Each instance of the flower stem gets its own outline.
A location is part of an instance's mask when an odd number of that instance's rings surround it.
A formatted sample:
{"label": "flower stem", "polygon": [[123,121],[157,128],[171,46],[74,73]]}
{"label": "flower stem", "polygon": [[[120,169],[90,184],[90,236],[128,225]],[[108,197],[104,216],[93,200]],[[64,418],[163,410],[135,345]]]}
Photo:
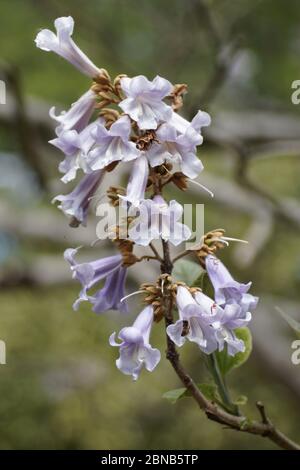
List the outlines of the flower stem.
{"label": "flower stem", "polygon": [[233,403],[232,402],[225,380],[220,371],[215,353],[213,353],[207,356],[207,365],[209,369],[220,394],[223,404],[227,411],[235,415],[240,416],[240,412],[239,411],[238,406]]}

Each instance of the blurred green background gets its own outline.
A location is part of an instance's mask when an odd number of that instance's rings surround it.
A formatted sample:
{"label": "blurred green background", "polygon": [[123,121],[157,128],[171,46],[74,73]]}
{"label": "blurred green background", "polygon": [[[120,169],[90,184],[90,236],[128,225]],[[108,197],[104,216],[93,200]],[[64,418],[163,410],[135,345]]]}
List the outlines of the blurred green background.
{"label": "blurred green background", "polygon": [[[268,440],[227,430],[205,418],[189,398],[173,406],[162,398],[164,391],[181,386],[164,358],[154,373],[144,372],[136,384],[115,368],[116,351],[108,346],[108,336],[132,320],[112,313],[97,317],[85,304],[75,314],[71,307],[80,287],[66,277],[62,257],[64,248],[93,241],[94,231],[80,228],[75,236],[60,212],[49,204],[52,197],[63,189],[58,182],[57,164],[62,156],[46,145],[53,132],[48,122],[47,111],[54,104],[66,109],[90,86],[89,80],[55,55],[38,50],[33,41],[40,28],[52,28],[55,17],[71,15],[75,18],[75,40],[97,65],[107,68],[111,74],[146,75],[151,79],[158,73],[173,82],[189,84],[185,113],[188,118],[198,108],[209,110],[217,125],[205,134],[207,138],[199,153],[205,166],[202,182],[209,183],[216,196],[213,201],[205,199],[205,194],[184,193],[182,202],[205,202],[205,222],[207,230],[224,226],[228,236],[252,238],[255,254],[229,247],[221,255],[236,277],[242,280],[253,280],[253,293],[262,296],[257,315],[272,321],[254,326],[254,351],[248,363],[229,377],[233,397],[248,395],[247,412],[255,418],[255,401],[259,399],[265,403],[271,417],[281,429],[294,438],[300,437],[299,415],[300,367],[290,365],[290,343],[294,336],[273,308],[278,303],[299,319],[300,257],[299,249],[300,217],[300,107],[291,103],[291,83],[300,77],[300,5],[298,1],[264,0],[219,0],[202,2],[197,0],[88,0],[84,2],[77,0],[1,0],[0,73],[7,83],[8,105],[0,105],[0,337],[7,345],[7,365],[0,365],[0,449],[7,449],[250,449],[275,449]],[[199,382],[209,380],[197,348],[188,343],[182,358]],[[152,343],[164,351],[164,333],[161,324],[154,328]],[[277,360],[276,352],[283,351],[283,362]],[[137,311],[136,301],[132,301],[133,314]],[[128,290],[136,288],[133,277]],[[91,251],[91,257],[97,256],[97,248]]]}

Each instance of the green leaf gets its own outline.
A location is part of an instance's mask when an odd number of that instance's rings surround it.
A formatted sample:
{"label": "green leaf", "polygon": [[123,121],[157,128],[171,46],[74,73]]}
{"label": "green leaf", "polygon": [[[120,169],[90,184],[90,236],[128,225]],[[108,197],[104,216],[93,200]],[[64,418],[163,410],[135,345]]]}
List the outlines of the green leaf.
{"label": "green leaf", "polygon": [[237,399],[236,398],[233,402],[233,404],[237,405],[238,406],[242,406],[246,405],[248,401],[248,397],[244,395],[239,396]]}
{"label": "green leaf", "polygon": [[[221,405],[221,400],[219,395],[215,384],[207,383],[200,384],[196,384],[199,389],[208,400],[213,401]],[[191,393],[185,388],[179,388],[168,391],[163,394],[163,398],[167,399],[170,403],[175,404],[179,399],[191,396]]]}
{"label": "green leaf", "polygon": [[250,355],[252,350],[252,338],[250,330],[247,328],[239,328],[235,330],[236,337],[244,341],[245,347],[245,351],[237,353],[235,356],[230,356],[227,351],[227,346],[220,352],[216,352],[215,355],[217,359],[219,368],[222,375],[223,376],[227,375],[232,369],[239,367],[246,362]]}
{"label": "green leaf", "polygon": [[193,283],[193,287],[197,287],[201,288],[202,292],[208,296],[213,299],[214,297],[214,290],[212,284],[208,275],[206,271],[203,271],[200,275]]}
{"label": "green leaf", "polygon": [[208,400],[221,404],[221,400],[216,384],[208,383],[203,383],[197,385],[199,389]]}
{"label": "green leaf", "polygon": [[176,261],[174,265],[174,268],[172,272],[172,276],[175,280],[184,282],[188,285],[193,285],[194,281],[199,277],[203,270],[202,269],[200,265],[194,262],[187,260],[179,259],[181,260]]}
{"label": "green leaf", "polygon": [[186,396],[187,390],[186,388],[178,388],[180,389],[175,389],[168,391],[163,394],[163,398],[164,398],[171,402],[170,403],[174,404],[178,401],[177,400]]}
{"label": "green leaf", "polygon": [[296,321],[293,317],[290,316],[285,312],[278,307],[275,307],[282,317],[289,325],[300,339],[300,322]]}

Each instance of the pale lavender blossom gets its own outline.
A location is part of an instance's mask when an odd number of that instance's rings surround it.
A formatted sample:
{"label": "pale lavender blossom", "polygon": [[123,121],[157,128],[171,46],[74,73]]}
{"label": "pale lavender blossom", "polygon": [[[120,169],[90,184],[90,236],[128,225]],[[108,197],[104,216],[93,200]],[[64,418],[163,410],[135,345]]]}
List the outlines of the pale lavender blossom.
{"label": "pale lavender blossom", "polygon": [[177,292],[177,306],[179,315],[179,319],[174,324],[167,326],[167,334],[178,347],[182,346],[188,340],[197,344],[204,353],[209,354],[217,350],[222,351],[226,343],[229,356],[245,350],[244,342],[238,338],[235,333],[235,329],[247,326],[251,319],[251,313],[243,311],[242,307],[237,304],[228,304],[223,308],[218,305],[210,298],[201,292],[196,292],[193,297],[186,287],[179,286]]}
{"label": "pale lavender blossom", "polygon": [[89,153],[87,157],[87,163],[90,170],[98,170],[103,168],[114,161],[121,161],[126,162],[134,159],[140,156],[141,152],[137,149],[135,144],[129,140],[131,129],[131,123],[128,116],[122,116],[107,130],[103,124],[99,123],[92,132],[92,134],[95,140],[95,146]]}
{"label": "pale lavender blossom", "polygon": [[226,304],[224,308],[222,309],[223,313],[216,323],[212,323],[216,330],[215,334],[218,344],[218,348],[221,352],[224,348],[225,344],[227,344],[227,350],[229,355],[234,356],[236,353],[245,351],[245,345],[243,341],[236,336],[235,331],[236,328],[246,327],[250,321],[252,317],[251,313],[249,311],[245,311],[240,305],[231,303],[233,304]]}
{"label": "pale lavender blossom", "polygon": [[75,130],[80,133],[87,125],[93,113],[95,107],[96,99],[96,94],[91,90],[89,90],[81,96],[77,101],[73,103],[68,111],[63,111],[58,115],[55,114],[55,107],[52,107],[49,112],[51,118],[58,122],[60,124],[56,129],[56,135],[58,136],[64,131],[71,130]]}
{"label": "pale lavender blossom", "polygon": [[138,207],[141,202],[145,196],[145,192],[147,184],[149,172],[148,161],[143,153],[140,157],[135,160],[132,167],[130,176],[127,187],[126,196],[119,195],[123,202],[127,202],[136,207]]}
{"label": "pale lavender blossom", "polygon": [[125,297],[125,284],[127,272],[127,268],[120,266],[117,269],[107,276],[105,283],[103,288],[96,292],[93,296],[89,296],[89,300],[93,305],[93,311],[97,313],[102,313],[109,310],[117,310],[123,313],[128,313],[128,306],[126,302],[121,300]]}
{"label": "pale lavender blossom", "polygon": [[185,130],[184,134],[178,134],[176,128],[168,124],[162,124],[156,132],[156,136],[159,142],[160,143],[154,142],[147,153],[150,165],[154,167],[163,164],[164,162],[168,162],[179,165],[182,172],[183,173],[190,178],[196,178],[203,169],[203,165],[196,154],[196,146],[202,144],[203,138],[194,128],[190,126]]}
{"label": "pale lavender blossom", "polygon": [[109,345],[119,347],[120,356],[116,361],[117,368],[126,375],[132,375],[133,379],[137,380],[143,367],[144,366],[148,371],[152,372],[162,358],[159,350],[154,348],[149,344],[149,340],[153,319],[153,307],[149,305],[142,310],[131,327],[125,327],[119,332],[118,337],[121,341],[121,343],[116,342],[116,334],[115,332],[109,337]]}
{"label": "pale lavender blossom", "polygon": [[61,202],[58,206],[67,216],[71,216],[75,220],[71,221],[73,226],[81,224],[85,226],[89,207],[90,205],[91,199],[97,190],[104,176],[104,170],[100,170],[84,176],[72,192],[66,195],[59,195],[54,198],[53,202],[57,201]]}
{"label": "pale lavender blossom", "polygon": [[56,34],[47,29],[44,29],[39,32],[36,37],[35,42],[38,48],[48,52],[50,51],[54,52],[72,64],[84,74],[92,78],[96,78],[102,71],[94,65],[92,61],[88,58],[74,42],[71,37],[73,33],[74,25],[73,17],[69,16],[67,17],[61,17],[56,19],[54,23],[56,31]]}
{"label": "pale lavender blossom", "polygon": [[224,311],[211,300],[211,299],[201,292],[197,292],[194,298],[186,287],[179,286],[177,292],[177,303],[179,318],[175,323],[167,327],[167,334],[177,346],[181,346],[188,340],[197,344],[201,350],[207,354],[211,353],[217,349],[218,345],[216,337],[216,329],[219,325],[219,321]]}
{"label": "pale lavender blossom", "polygon": [[62,131],[60,135],[54,139],[53,139],[48,142],[60,149],[65,154],[65,158],[59,165],[59,171],[65,175],[61,179],[64,183],[68,183],[75,178],[78,170],[81,169],[86,173],[92,171],[87,168],[86,158],[89,151],[95,142],[92,131],[98,124],[103,122],[102,118],[98,118],[95,122],[91,123],[80,132],[74,130],[68,130]]}
{"label": "pale lavender blossom", "polygon": [[205,260],[207,272],[214,288],[215,296],[215,300],[218,304],[223,305],[227,303],[231,303],[240,305],[244,312],[255,308],[259,299],[247,293],[252,284],[251,282],[244,284],[235,281],[223,263],[213,255],[208,255]]}
{"label": "pale lavender blossom", "polygon": [[156,129],[159,123],[167,121],[171,118],[173,112],[171,107],[166,104],[162,100],[171,93],[172,85],[169,81],[159,76],[155,77],[151,83],[145,76],[141,75],[131,78],[125,77],[121,79],[121,87],[126,97],[119,105],[123,111],[129,115],[138,125],[141,130]]}
{"label": "pale lavender blossom", "polygon": [[[93,310],[97,313],[102,313],[108,310],[114,309],[123,312],[127,312],[127,303],[120,300],[125,296],[125,285],[126,269],[122,265],[122,256],[118,254],[113,256],[102,258],[91,262],[77,263],[75,259],[78,249],[67,249],[64,254],[65,259],[69,262],[73,273],[72,277],[81,283],[82,289],[78,298],[73,305],[74,310],[78,310],[79,304],[83,301],[90,301],[93,305]],[[104,287],[92,295],[88,295],[88,291],[93,288],[101,281],[106,278]]]}
{"label": "pale lavender blossom", "polygon": [[170,121],[169,124],[171,124],[179,133],[184,134],[189,127],[191,127],[197,132],[201,132],[202,127],[208,127],[211,123],[211,118],[209,114],[203,111],[199,110],[192,120],[191,122],[190,122],[177,113],[174,112]]}
{"label": "pale lavender blossom", "polygon": [[[190,238],[191,234],[190,228],[178,221],[182,218],[183,208],[176,200],[171,200],[169,204],[159,195],[156,195],[153,200],[149,199],[142,201],[138,207],[138,214],[129,228],[128,232],[130,239],[139,245],[146,246],[153,240],[161,238],[165,241],[169,241],[176,246]],[[129,211],[129,215],[134,214],[134,212]]]}

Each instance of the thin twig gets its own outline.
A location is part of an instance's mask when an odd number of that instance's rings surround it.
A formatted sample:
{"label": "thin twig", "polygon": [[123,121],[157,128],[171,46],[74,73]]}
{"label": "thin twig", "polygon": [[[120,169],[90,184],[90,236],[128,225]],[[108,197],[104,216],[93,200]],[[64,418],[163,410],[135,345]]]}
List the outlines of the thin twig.
{"label": "thin twig", "polygon": [[140,257],[136,260],[139,262],[146,260],[148,261],[151,260],[155,260],[161,262],[161,260],[156,256],[144,255]]}
{"label": "thin twig", "polygon": [[152,250],[156,257],[161,263],[163,262],[163,258],[162,258],[153,244],[153,242],[150,242],[149,246],[151,250]]}
{"label": "thin twig", "polygon": [[191,252],[190,250],[186,250],[180,253],[176,256],[173,258],[172,263],[174,263],[178,260],[192,253]]}

